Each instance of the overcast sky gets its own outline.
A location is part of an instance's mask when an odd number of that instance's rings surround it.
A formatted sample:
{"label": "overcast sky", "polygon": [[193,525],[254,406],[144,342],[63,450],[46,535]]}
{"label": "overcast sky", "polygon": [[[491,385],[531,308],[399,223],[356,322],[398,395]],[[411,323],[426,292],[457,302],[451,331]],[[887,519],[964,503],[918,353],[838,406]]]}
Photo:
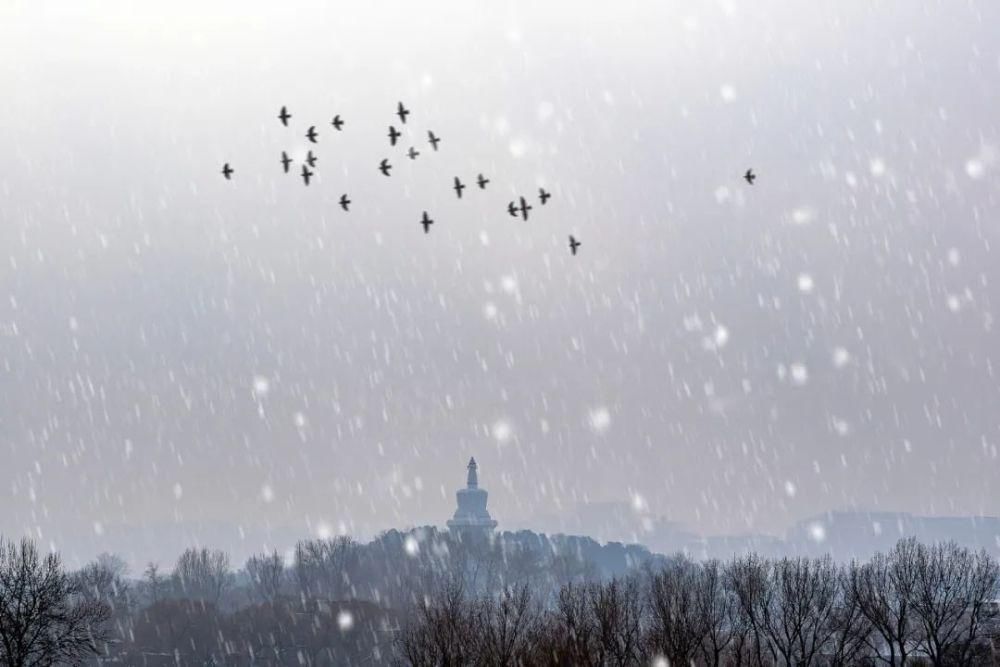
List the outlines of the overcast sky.
{"label": "overcast sky", "polygon": [[[169,560],[191,541],[246,552],[343,531],[364,537],[389,527],[445,523],[472,454],[501,528],[515,529],[586,502],[618,502],[705,533],[780,532],[792,521],[830,509],[859,508],[947,515],[1000,515],[1000,334],[997,321],[1000,226],[1000,5],[993,1],[693,2],[127,2],[6,0],[0,11],[0,533],[32,535],[78,561],[110,548],[134,561]],[[320,131],[316,177],[309,188],[278,164],[283,149],[301,164],[314,123]],[[399,99],[413,111],[397,148],[385,136]],[[455,175],[470,183],[482,171],[492,183],[457,200],[449,187]],[[506,202],[523,194],[536,204],[527,223],[507,216]],[[425,209],[436,222],[427,236],[417,222]],[[275,118],[282,104],[294,115],[287,130]],[[584,243],[575,259],[565,246],[571,233]],[[376,171],[383,157],[396,165],[389,179]],[[437,154],[426,143],[427,129],[443,138]],[[540,185],[555,195],[544,208],[536,200]],[[753,188],[740,179],[748,166],[760,176]],[[355,202],[347,215],[336,204],[343,192]],[[335,113],[348,123],[340,134],[328,124]],[[218,173],[227,160],[236,171],[231,182]]]}

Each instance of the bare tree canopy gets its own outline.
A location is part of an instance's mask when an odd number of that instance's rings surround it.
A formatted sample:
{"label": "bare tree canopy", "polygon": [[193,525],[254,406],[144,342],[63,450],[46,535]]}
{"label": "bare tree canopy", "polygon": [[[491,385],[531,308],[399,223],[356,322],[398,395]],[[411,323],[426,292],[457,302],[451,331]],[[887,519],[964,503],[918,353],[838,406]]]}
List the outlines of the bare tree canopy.
{"label": "bare tree canopy", "polygon": [[343,596],[351,584],[347,575],[357,558],[357,546],[350,538],[342,536],[328,539],[300,541],[296,546],[294,568],[296,579],[301,591],[305,594],[333,599]]}
{"label": "bare tree canopy", "polygon": [[275,600],[281,592],[286,580],[286,572],[283,558],[276,550],[269,554],[256,554],[250,557],[245,564],[245,568],[253,597],[258,601],[269,602]]}
{"label": "bare tree canopy", "polygon": [[211,551],[207,548],[197,549],[192,548],[183,552],[177,561],[173,575],[175,585],[189,597],[200,599],[217,604],[232,583],[229,557],[225,552],[217,550]]}
{"label": "bare tree canopy", "polygon": [[85,593],[80,579],[64,573],[58,554],[51,553],[41,558],[34,543],[26,539],[16,543],[0,539],[0,661],[10,667],[38,667],[62,663],[76,663],[89,655],[96,655],[105,636],[104,626],[110,616],[109,604]]}
{"label": "bare tree canopy", "polygon": [[103,661],[119,664],[399,664],[415,666],[543,666],[624,667],[657,665],[778,667],[910,666],[915,665],[982,667],[998,664],[1000,641],[1000,567],[991,556],[949,543],[926,545],[908,539],[866,563],[837,564],[829,558],[763,558],[754,554],[736,557],[727,563],[652,556],[610,576],[594,568],[594,576],[559,584],[549,565],[571,550],[526,553],[527,548],[417,541],[397,533],[366,546],[342,538],[299,543],[293,568],[276,552],[257,554],[234,576],[225,552],[194,548],[183,553],[168,580],[150,565],[140,581],[129,581],[122,559],[104,554],[71,575],[63,572],[57,555],[40,556],[32,542],[0,542],[0,665],[39,666]]}
{"label": "bare tree canopy", "polygon": [[952,543],[927,546],[918,543],[915,553],[916,582],[911,602],[918,648],[934,665],[967,664],[974,646],[973,642],[983,621],[985,608],[997,591],[998,564],[983,553],[975,554]]}
{"label": "bare tree canopy", "polygon": [[689,665],[699,651],[708,633],[708,622],[700,598],[701,587],[700,582],[702,571],[698,566],[685,558],[678,558],[668,563],[661,570],[649,573],[648,592],[649,624],[647,632],[646,650],[652,654],[666,657],[671,664]]}
{"label": "bare tree canopy", "polygon": [[396,651],[406,665],[578,665],[595,667],[655,664],[710,666],[728,665],[841,667],[878,664],[995,665],[994,645],[1000,637],[1000,616],[996,601],[1000,576],[997,563],[985,553],[973,553],[951,544],[928,546],[904,539],[890,553],[863,564],[838,565],[831,559],[738,557],[724,565],[716,560],[699,563],[679,557],[648,564],[640,573],[610,580],[564,584],[553,597],[539,596],[532,602],[528,586],[469,596],[460,584],[445,585],[422,599],[398,638]]}
{"label": "bare tree canopy", "polygon": [[113,554],[103,553],[94,561],[86,565],[74,575],[79,584],[81,593],[89,598],[107,603],[115,611],[127,611],[130,600],[129,596],[131,587],[128,578],[128,567],[123,559]]}

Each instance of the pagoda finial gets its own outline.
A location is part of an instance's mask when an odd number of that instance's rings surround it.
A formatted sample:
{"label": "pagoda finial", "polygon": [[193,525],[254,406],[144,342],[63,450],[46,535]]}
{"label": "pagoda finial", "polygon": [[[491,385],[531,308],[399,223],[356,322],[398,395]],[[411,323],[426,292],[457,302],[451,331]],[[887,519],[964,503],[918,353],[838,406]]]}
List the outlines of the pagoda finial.
{"label": "pagoda finial", "polygon": [[467,488],[478,488],[477,464],[473,456],[468,463]]}

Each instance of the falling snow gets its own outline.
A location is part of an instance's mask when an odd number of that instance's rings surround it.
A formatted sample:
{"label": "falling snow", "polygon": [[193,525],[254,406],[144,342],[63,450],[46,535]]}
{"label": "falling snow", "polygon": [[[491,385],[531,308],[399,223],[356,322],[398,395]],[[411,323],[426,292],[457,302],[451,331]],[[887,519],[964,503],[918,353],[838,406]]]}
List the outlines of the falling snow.
{"label": "falling snow", "polygon": [[[0,534],[31,537],[75,567],[104,552],[123,554],[136,578],[150,561],[169,567],[187,546],[225,549],[238,571],[253,553],[292,554],[298,540],[373,539],[395,529],[393,547],[411,567],[442,555],[424,528],[446,524],[474,455],[498,530],[577,533],[668,553],[733,536],[809,554],[891,540],[912,517],[959,517],[978,544],[996,545],[1000,385],[996,334],[1000,203],[996,98],[1000,44],[996,3],[898,3],[874,13],[868,3],[658,3],[513,6],[456,12],[439,4],[399,5],[388,23],[366,3],[342,3],[335,12],[280,11],[255,0],[227,19],[183,3],[137,3],[129,9],[82,0],[70,12],[25,2],[14,22],[0,19],[3,152],[17,163],[0,178],[0,379],[5,389],[0,424]],[[319,160],[308,189],[278,161],[285,151],[298,169],[310,150]],[[361,635],[365,614],[332,608],[329,626]],[[531,219],[511,218],[505,206],[524,196]],[[436,223],[426,236],[417,222],[425,209]],[[294,114],[287,128],[275,118],[282,104]],[[401,99],[412,112],[404,125],[394,113]],[[375,169],[383,157],[395,165],[390,179]],[[450,188],[456,176],[468,185],[460,201]],[[394,148],[385,135],[390,124],[403,132]],[[575,257],[566,246],[570,233],[583,242]],[[443,139],[438,152],[426,143],[429,129]],[[343,132],[329,126],[334,113],[347,119]],[[225,161],[236,169],[230,182],[218,172]],[[310,124],[320,131],[317,145],[304,138]]]}

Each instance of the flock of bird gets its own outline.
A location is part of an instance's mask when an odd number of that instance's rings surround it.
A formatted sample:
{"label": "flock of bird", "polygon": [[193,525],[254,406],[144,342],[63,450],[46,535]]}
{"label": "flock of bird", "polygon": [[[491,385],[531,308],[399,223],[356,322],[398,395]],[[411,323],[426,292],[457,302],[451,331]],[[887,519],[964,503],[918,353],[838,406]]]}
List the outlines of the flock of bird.
{"label": "flock of bird", "polygon": [[[524,196],[519,196],[517,201],[510,201],[507,207],[508,214],[513,217],[521,217],[524,221],[528,221],[529,213],[534,208]],[[310,148],[302,166],[300,175],[307,187],[310,183],[318,158]],[[411,111],[400,101],[397,106],[396,115],[403,126],[407,123],[407,117]],[[388,135],[390,147],[395,147],[402,134],[394,125],[390,125]],[[426,235],[435,221],[424,210],[419,222]],[[378,164],[378,169],[385,177],[390,177],[393,166],[387,157]],[[282,106],[277,117],[284,127],[288,127],[292,115],[288,111],[286,106]],[[463,190],[467,187],[456,175],[452,187],[458,199],[463,199]],[[318,144],[319,134],[315,125],[308,127],[305,137],[312,144]],[[429,129],[428,134],[428,143],[436,153],[442,139]],[[284,173],[288,174],[293,160],[288,156],[287,151],[282,151],[280,160]],[[338,113],[332,118],[331,125],[338,132],[342,131],[346,123]],[[543,188],[539,188],[538,198],[541,206],[545,206],[552,195]],[[573,235],[569,235],[569,247],[571,254],[575,256],[581,244]],[[480,172],[475,182],[479,189],[484,190],[491,181]],[[339,198],[339,204],[345,212],[350,210],[351,200],[346,193]],[[227,161],[221,171],[226,180],[230,180],[235,172]],[[421,153],[412,145],[405,154],[414,161]],[[752,186],[756,176],[749,168],[743,178]]]}

